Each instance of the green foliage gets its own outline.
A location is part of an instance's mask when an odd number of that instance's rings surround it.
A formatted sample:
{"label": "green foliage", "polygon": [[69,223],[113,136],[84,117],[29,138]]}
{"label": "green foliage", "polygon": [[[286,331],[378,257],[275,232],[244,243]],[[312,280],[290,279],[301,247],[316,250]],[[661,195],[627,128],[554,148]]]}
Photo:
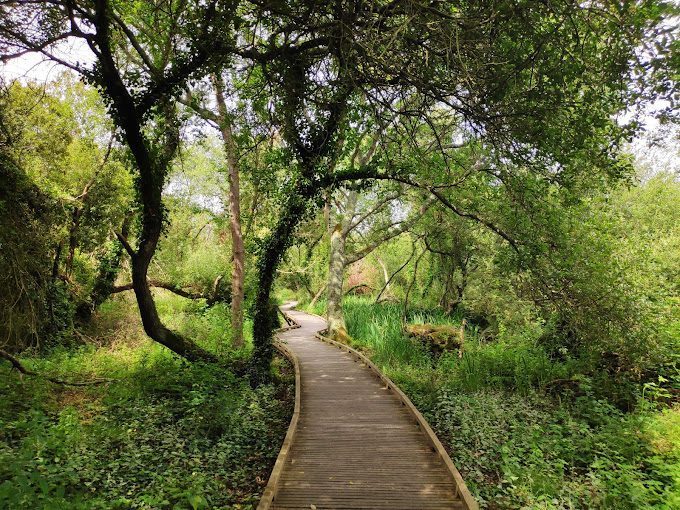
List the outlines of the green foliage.
{"label": "green foliage", "polygon": [[[353,344],[364,351],[407,393],[433,426],[471,489],[485,508],[588,509],[628,509],[647,508],[670,509],[680,500],[680,451],[678,439],[680,410],[677,406],[660,410],[643,400],[635,413],[626,413],[598,396],[616,385],[612,378],[591,379],[581,373],[588,365],[573,359],[558,361],[550,358],[543,346],[528,338],[491,342],[482,341],[472,328],[467,330],[462,358],[453,353],[436,358],[403,333],[400,306],[386,304],[376,305],[362,298],[345,298],[345,319]],[[410,323],[449,323],[458,321],[439,312],[416,311],[407,316]],[[323,311],[323,303],[314,310]]]}
{"label": "green foliage", "polygon": [[53,238],[48,228],[57,214],[55,204],[36,187],[30,181],[22,170],[7,156],[4,147],[0,146],[0,222],[0,247],[4,253],[0,260],[0,282],[5,290],[0,296],[0,335],[5,343],[12,347],[36,344],[48,318],[47,302],[49,285],[49,271]]}
{"label": "green foliage", "polygon": [[101,285],[98,259],[107,251],[101,247],[111,238],[111,229],[118,229],[129,206],[130,176],[120,160],[120,151],[112,146],[102,146],[112,135],[101,101],[94,90],[79,83],[69,74],[61,74],[57,80],[41,87],[35,84],[22,85],[16,82],[0,91],[0,100],[3,197],[1,197],[2,245],[6,247],[7,263],[0,267],[0,276],[11,290],[7,295],[19,305],[0,303],[0,311],[8,328],[3,335],[12,350],[34,345],[41,347],[58,344],[69,337],[76,308],[89,308],[93,289]]}
{"label": "green foliage", "polygon": [[[287,426],[291,410],[291,381],[288,376],[253,390],[247,382],[225,366],[183,362],[158,345],[145,340],[139,325],[127,330],[127,337],[107,346],[54,351],[46,358],[22,358],[23,362],[41,372],[72,379],[108,376],[115,381],[107,385],[76,388],[48,385],[39,379],[28,378],[22,381],[3,364],[0,386],[4,397],[0,403],[0,508],[231,508],[254,508],[275,458]],[[107,304],[96,318],[90,335],[117,335],[126,322],[136,323],[134,306],[127,300]],[[216,328],[225,328],[215,309],[204,320]],[[279,365],[279,373],[290,374],[287,365]],[[173,308],[168,302],[166,314]]]}
{"label": "green foliage", "polygon": [[673,508],[680,500],[680,487],[677,474],[680,465],[677,444],[669,449],[659,448],[654,427],[677,436],[679,409],[669,409],[663,413],[626,415],[609,404],[586,395],[569,402],[554,401],[538,394],[518,395],[486,390],[463,394],[444,385],[433,398],[416,397],[416,401],[447,446],[456,465],[463,472],[467,484],[488,508],[568,508],[601,509]]}

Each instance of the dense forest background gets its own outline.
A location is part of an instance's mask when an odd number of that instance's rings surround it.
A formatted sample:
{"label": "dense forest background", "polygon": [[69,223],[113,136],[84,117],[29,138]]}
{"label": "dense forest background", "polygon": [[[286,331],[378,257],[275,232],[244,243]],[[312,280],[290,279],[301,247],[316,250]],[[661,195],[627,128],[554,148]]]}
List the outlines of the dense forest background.
{"label": "dense forest background", "polygon": [[411,398],[436,431],[483,508],[676,508],[680,506],[680,179],[677,120],[677,11],[664,2],[523,5],[522,1],[429,6],[398,2],[329,6],[322,3],[82,2],[0,2],[0,52],[7,63],[38,53],[54,67],[17,78],[3,72],[0,93],[0,508],[250,508],[257,504],[291,417],[294,383],[289,363],[272,352],[272,330],[280,325],[275,306],[287,301],[328,318],[328,334],[367,353]]}

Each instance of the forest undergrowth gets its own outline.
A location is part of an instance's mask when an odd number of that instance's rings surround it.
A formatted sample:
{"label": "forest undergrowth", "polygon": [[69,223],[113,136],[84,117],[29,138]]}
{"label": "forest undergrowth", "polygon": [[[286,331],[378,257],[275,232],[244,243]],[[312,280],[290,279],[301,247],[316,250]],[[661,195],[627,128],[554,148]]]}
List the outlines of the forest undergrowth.
{"label": "forest undergrowth", "polygon": [[[388,303],[377,304],[367,298],[345,297],[344,312],[352,345],[365,353],[405,391],[432,426],[482,507],[491,509],[512,508],[552,509],[575,508],[609,509],[680,508],[680,404],[658,399],[650,387],[640,388],[633,406],[621,410],[608,399],[616,382],[589,372],[583,362],[573,359],[562,361],[552,360],[539,344],[517,338],[485,343],[474,326],[466,327],[463,355],[453,352],[436,356],[402,332],[402,306]],[[463,317],[455,314],[448,316],[440,311],[415,309],[409,312],[407,322],[460,325]],[[325,304],[319,301],[309,310],[323,315]]]}
{"label": "forest undergrowth", "polygon": [[[21,362],[38,372],[74,382],[107,377],[111,382],[80,387],[51,384],[37,377],[19,378],[6,364],[0,366],[0,476],[0,509],[75,509],[79,508],[160,509],[247,508],[256,506],[275,460],[290,419],[294,384],[289,364],[278,358],[274,364],[275,382],[253,389],[241,373],[244,353],[225,355],[221,364],[187,363],[145,337],[131,296],[119,296],[103,305],[86,332],[88,345],[56,348],[47,353],[21,353]],[[229,333],[228,308],[216,306],[206,310],[180,297],[162,294],[158,298],[161,315],[181,331],[195,335],[202,345],[212,346]]]}

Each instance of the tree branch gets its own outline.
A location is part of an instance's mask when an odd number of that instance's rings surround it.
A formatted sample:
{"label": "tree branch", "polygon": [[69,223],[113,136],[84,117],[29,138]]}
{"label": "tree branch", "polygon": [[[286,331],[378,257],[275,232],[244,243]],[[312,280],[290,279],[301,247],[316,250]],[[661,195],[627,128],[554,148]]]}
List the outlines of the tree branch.
{"label": "tree branch", "polygon": [[380,209],[385,205],[390,202],[397,199],[401,196],[400,192],[390,195],[389,195],[382,200],[377,203],[374,207],[369,210],[355,221],[350,224],[343,232],[344,236],[348,234],[355,228]]}
{"label": "tree branch", "polygon": [[347,257],[346,261],[347,265],[357,262],[368,255],[382,244],[395,237],[405,232],[419,221],[434,202],[434,199],[429,198],[419,209],[418,213],[414,215],[408,220],[401,222],[397,228],[389,230],[384,235],[368,245],[361,250],[352,255]]}
{"label": "tree branch", "polygon": [[415,254],[416,250],[416,243],[414,242],[412,247],[412,251],[410,255],[406,261],[389,277],[375,299],[376,304],[380,302],[380,299],[385,290],[388,288],[394,277],[404,269],[412,259]]}
{"label": "tree branch", "polygon": [[28,369],[15,357],[0,348],[0,358],[4,358],[12,364],[13,368],[22,374],[41,378],[53,383],[62,385],[79,386],[84,386],[102,384],[113,381],[113,379],[96,379],[84,381],[68,381],[44,375]]}
{"label": "tree branch", "polygon": [[[214,281],[213,285],[212,292],[208,294],[187,290],[173,283],[152,279],[148,280],[149,287],[161,288],[169,291],[184,298],[196,300],[197,299],[206,299],[208,303],[213,304],[220,301],[218,294],[219,286],[222,276],[220,276]],[[128,283],[121,285],[113,286],[111,293],[118,293],[134,289],[133,283]]]}
{"label": "tree branch", "polygon": [[123,233],[119,232],[114,232],[119,241],[123,246],[130,257],[133,258],[136,256],[136,253],[127,240],[126,236]]}

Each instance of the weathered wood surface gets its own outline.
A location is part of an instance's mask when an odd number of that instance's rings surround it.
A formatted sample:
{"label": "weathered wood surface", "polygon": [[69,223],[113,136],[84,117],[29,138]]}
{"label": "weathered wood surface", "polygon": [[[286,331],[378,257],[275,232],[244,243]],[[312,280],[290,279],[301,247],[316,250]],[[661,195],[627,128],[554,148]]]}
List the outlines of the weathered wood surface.
{"label": "weathered wood surface", "polygon": [[300,324],[300,328],[282,332],[278,336],[297,357],[300,373],[300,412],[296,431],[274,488],[271,508],[278,509],[423,509],[468,509],[458,495],[455,483],[442,458],[427,440],[411,413],[395,394],[386,387],[367,366],[350,354],[315,338],[314,334],[327,326],[321,318],[289,309],[288,314]]}

